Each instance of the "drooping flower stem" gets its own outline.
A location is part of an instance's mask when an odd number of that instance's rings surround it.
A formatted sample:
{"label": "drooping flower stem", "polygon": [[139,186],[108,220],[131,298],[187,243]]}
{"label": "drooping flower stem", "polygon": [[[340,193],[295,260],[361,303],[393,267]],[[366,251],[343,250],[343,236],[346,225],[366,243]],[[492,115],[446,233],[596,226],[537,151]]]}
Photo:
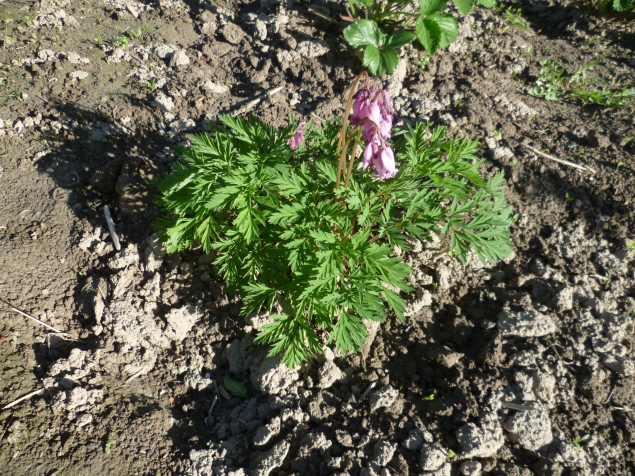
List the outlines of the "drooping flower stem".
{"label": "drooping flower stem", "polygon": [[345,144],[346,132],[349,120],[348,118],[352,107],[355,93],[360,80],[364,75],[366,85],[368,85],[369,79],[369,74],[365,71],[363,71],[357,75],[350,90],[346,106],[344,110],[343,120],[338,145],[337,151],[341,153],[337,172],[335,189],[338,189],[342,172],[345,165],[345,152],[346,148]]}
{"label": "drooping flower stem", "polygon": [[[355,141],[352,148],[351,155],[349,161],[347,172],[344,184],[345,189],[348,185],[349,181],[352,171],[354,162],[356,158],[356,154],[359,142],[362,136],[361,132],[358,130]],[[359,130],[359,125],[355,128]]]}

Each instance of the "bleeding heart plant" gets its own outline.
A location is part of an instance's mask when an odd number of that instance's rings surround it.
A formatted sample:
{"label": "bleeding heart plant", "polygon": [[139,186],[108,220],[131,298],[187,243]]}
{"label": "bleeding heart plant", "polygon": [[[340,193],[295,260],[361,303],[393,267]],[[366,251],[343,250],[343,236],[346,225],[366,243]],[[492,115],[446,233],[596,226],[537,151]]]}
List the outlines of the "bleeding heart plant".
{"label": "bleeding heart plant", "polygon": [[[201,244],[205,252],[212,253],[229,292],[239,292],[243,300],[242,315],[276,308],[277,312],[259,334],[256,342],[272,344],[271,354],[283,353],[282,359],[290,368],[323,351],[323,343],[334,343],[343,353],[359,350],[367,334],[365,321],[384,321],[388,309],[403,321],[406,304],[400,292],[412,291],[407,281],[412,270],[393,252],[396,247],[406,251],[415,240],[431,240],[431,233],[448,234],[449,251],[464,262],[471,248],[482,261],[496,262],[512,252],[508,231],[511,211],[503,197],[503,175],[499,172],[486,181],[478,171],[482,161],[476,157],[478,141],[459,139],[445,141],[443,126],[431,131],[422,122],[398,134],[400,140],[391,143],[393,116],[389,95],[364,72],[357,77],[349,95],[342,122],[327,122],[321,127],[292,120],[282,131],[252,117],[247,120],[220,115],[221,125],[209,124],[213,134],[191,135],[192,147],[178,149],[183,159],[173,165],[173,172],[161,182],[158,203],[170,214],[157,223],[171,253]],[[359,161],[360,141],[364,141],[364,151]]]}

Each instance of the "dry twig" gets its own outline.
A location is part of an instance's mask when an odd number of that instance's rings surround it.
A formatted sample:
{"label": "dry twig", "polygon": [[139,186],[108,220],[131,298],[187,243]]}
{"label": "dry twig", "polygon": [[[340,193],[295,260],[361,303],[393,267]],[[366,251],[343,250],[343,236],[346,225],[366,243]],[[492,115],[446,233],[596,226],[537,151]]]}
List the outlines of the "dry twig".
{"label": "dry twig", "polygon": [[537,154],[543,157],[556,162],[576,168],[583,171],[589,170],[596,175],[597,171],[591,167],[585,166],[580,165],[573,162],[561,159],[555,157],[545,153],[527,144],[522,144],[526,147],[530,149]]}
{"label": "dry twig", "polygon": [[111,217],[110,210],[106,204],[103,208],[106,221],[115,247],[117,251],[121,251],[121,246],[118,237],[116,233],[115,227]]}
{"label": "dry twig", "polygon": [[8,306],[14,311],[32,320],[53,331],[60,334],[66,334],[66,333],[53,327],[34,317],[18,309],[2,299],[0,299],[0,303],[1,302]]}
{"label": "dry twig", "polygon": [[10,408],[20,403],[25,400],[29,399],[33,396],[38,395],[44,392],[44,388],[37,390],[30,393],[21,397],[9,404],[4,406],[1,410],[5,410]]}
{"label": "dry twig", "polygon": [[261,102],[261,100],[268,96],[270,97],[282,90],[285,86],[280,86],[267,91],[261,96],[250,101],[236,111],[232,113],[232,117],[235,117],[249,111],[255,107],[255,106]]}

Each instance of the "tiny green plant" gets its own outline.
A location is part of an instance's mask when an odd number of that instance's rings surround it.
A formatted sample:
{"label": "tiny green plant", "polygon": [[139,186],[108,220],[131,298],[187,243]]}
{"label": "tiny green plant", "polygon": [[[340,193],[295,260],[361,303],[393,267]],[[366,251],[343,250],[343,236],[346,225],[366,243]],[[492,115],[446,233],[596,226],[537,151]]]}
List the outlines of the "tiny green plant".
{"label": "tiny green plant", "polygon": [[94,37],[93,42],[98,45],[99,45],[103,43],[103,36],[99,36],[95,38]]}
{"label": "tiny green plant", "polygon": [[425,70],[429,65],[430,63],[430,56],[423,56],[419,62],[419,66],[423,69]]}
{"label": "tiny green plant", "polygon": [[151,78],[146,79],[146,83],[147,87],[151,90],[155,90],[157,87],[157,78],[155,77]]}
{"label": "tiny green plant", "polygon": [[568,74],[566,70],[556,62],[552,60],[545,60],[540,62],[541,68],[534,85],[527,93],[533,96],[543,98],[549,101],[567,100],[576,102],[580,102],[584,105],[591,104],[602,106],[619,108],[623,107],[635,97],[635,88],[629,88],[614,89],[607,83],[600,78],[589,78],[586,74],[598,66],[599,62],[592,62],[580,68],[572,75]]}
{"label": "tiny green plant", "polygon": [[514,9],[510,7],[504,12],[507,18],[511,24],[517,27],[527,31],[529,29],[525,22],[515,13],[521,13],[519,8],[514,14]]}
{"label": "tiny green plant", "polygon": [[[451,15],[441,12],[447,7],[447,0],[418,0],[419,14],[407,11],[411,0],[385,0],[380,2],[373,0],[348,0],[350,16],[343,18],[352,22],[344,31],[344,36],[349,45],[360,52],[363,64],[373,75],[380,76],[394,71],[399,61],[398,49],[417,39],[430,55],[434,55],[439,48],[446,49],[455,39],[458,33],[458,21]],[[453,0],[461,15],[468,15],[475,3],[488,7],[494,6],[496,0]]]}
{"label": "tiny green plant", "polygon": [[576,451],[580,451],[581,448],[584,443],[590,439],[590,434],[586,434],[579,438],[575,438],[575,437],[571,440],[576,450]]}
{"label": "tiny green plant", "polygon": [[235,380],[230,377],[227,374],[224,379],[224,385],[226,389],[236,397],[245,398],[247,395],[247,388],[244,382]]}
{"label": "tiny green plant", "polygon": [[[272,313],[271,320],[258,335],[255,342],[272,345],[270,355],[281,354],[283,362],[291,368],[323,352],[323,344],[333,344],[345,354],[359,349],[365,341],[368,322],[384,322],[388,311],[404,322],[406,304],[399,291],[412,291],[407,281],[412,271],[392,249],[408,250],[411,242],[431,240],[433,232],[448,235],[450,252],[464,263],[472,250],[483,262],[495,263],[513,251],[510,239],[511,211],[503,196],[504,177],[501,171],[486,179],[479,173],[478,141],[447,138],[444,126],[430,131],[422,122],[391,138],[393,114],[389,93],[362,71],[351,88],[341,121],[316,125],[290,118],[289,125],[280,130],[252,117],[248,119],[219,116],[220,124],[209,124],[212,134],[191,135],[192,147],[176,149],[184,159],[172,165],[172,173],[160,182],[157,202],[168,214],[156,222],[169,253],[201,245],[204,251],[214,255],[216,265],[230,292],[239,292],[243,302],[241,313],[246,316],[264,309]],[[363,148],[360,161],[356,155]]]}
{"label": "tiny green plant", "polygon": [[130,39],[126,36],[124,35],[118,36],[115,42],[116,45],[123,48],[127,48],[128,47],[130,43]]}
{"label": "tiny green plant", "polygon": [[629,251],[635,251],[635,240],[634,240],[632,241],[631,241],[627,244],[626,249]]}
{"label": "tiny green plant", "polygon": [[573,201],[574,199],[574,198],[568,191],[565,195],[565,200],[568,201]]}
{"label": "tiny green plant", "polygon": [[435,399],[435,395],[433,394],[431,394],[424,397],[423,398],[424,401],[433,401]]}
{"label": "tiny green plant", "polygon": [[110,454],[111,450],[111,447],[114,441],[112,438],[109,438],[106,442],[105,447],[104,449],[105,453]]}
{"label": "tiny green plant", "polygon": [[456,454],[453,450],[449,449],[448,448],[447,455],[449,459],[455,458]]}
{"label": "tiny green plant", "polygon": [[635,2],[632,0],[594,0],[593,3],[598,13],[601,15],[608,12],[622,14],[626,12],[633,12],[635,9]]}

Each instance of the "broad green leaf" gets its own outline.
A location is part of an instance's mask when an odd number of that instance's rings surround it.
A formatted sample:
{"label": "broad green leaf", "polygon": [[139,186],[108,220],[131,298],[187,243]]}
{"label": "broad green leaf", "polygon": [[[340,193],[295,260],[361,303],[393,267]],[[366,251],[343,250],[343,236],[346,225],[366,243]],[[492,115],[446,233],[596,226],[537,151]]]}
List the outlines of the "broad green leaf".
{"label": "broad green leaf", "polygon": [[423,46],[431,55],[435,54],[438,47],[441,41],[442,34],[440,26],[433,20],[419,16],[416,26],[417,37]]}
{"label": "broad green leaf", "polygon": [[247,388],[245,382],[235,380],[226,375],[224,379],[224,385],[226,389],[236,397],[245,398],[247,395]]}
{"label": "broad green leaf", "polygon": [[381,31],[375,22],[370,20],[357,20],[346,28],[343,33],[345,38],[349,44],[355,48],[362,47],[368,45],[378,45],[381,41]]}
{"label": "broad green leaf", "polygon": [[435,22],[439,27],[441,31],[441,38],[439,44],[439,48],[445,49],[453,42],[457,35],[459,26],[457,21],[452,15],[441,13],[436,13],[427,18]]}
{"label": "broad green leaf", "polygon": [[633,1],[631,0],[614,0],[613,3],[613,8],[618,12],[622,12],[627,10],[633,7]]}
{"label": "broad green leaf", "polygon": [[393,48],[387,47],[383,47],[380,49],[372,45],[368,45],[364,54],[363,64],[369,68],[373,75],[380,77],[387,73],[389,74],[393,72],[398,64],[399,58],[397,52]]}
{"label": "broad green leaf", "polygon": [[403,31],[399,31],[392,35],[389,35],[384,43],[384,47],[398,48],[407,44],[414,40],[416,36],[415,32]]}
{"label": "broad green leaf", "polygon": [[496,0],[477,0],[478,3],[483,6],[487,8],[491,8],[495,6],[496,4]]}
{"label": "broad green leaf", "polygon": [[419,0],[421,14],[426,16],[442,10],[447,6],[447,0]]}
{"label": "broad green leaf", "polygon": [[474,0],[453,0],[461,14],[465,16],[466,15],[470,12],[473,6],[474,2]]}

